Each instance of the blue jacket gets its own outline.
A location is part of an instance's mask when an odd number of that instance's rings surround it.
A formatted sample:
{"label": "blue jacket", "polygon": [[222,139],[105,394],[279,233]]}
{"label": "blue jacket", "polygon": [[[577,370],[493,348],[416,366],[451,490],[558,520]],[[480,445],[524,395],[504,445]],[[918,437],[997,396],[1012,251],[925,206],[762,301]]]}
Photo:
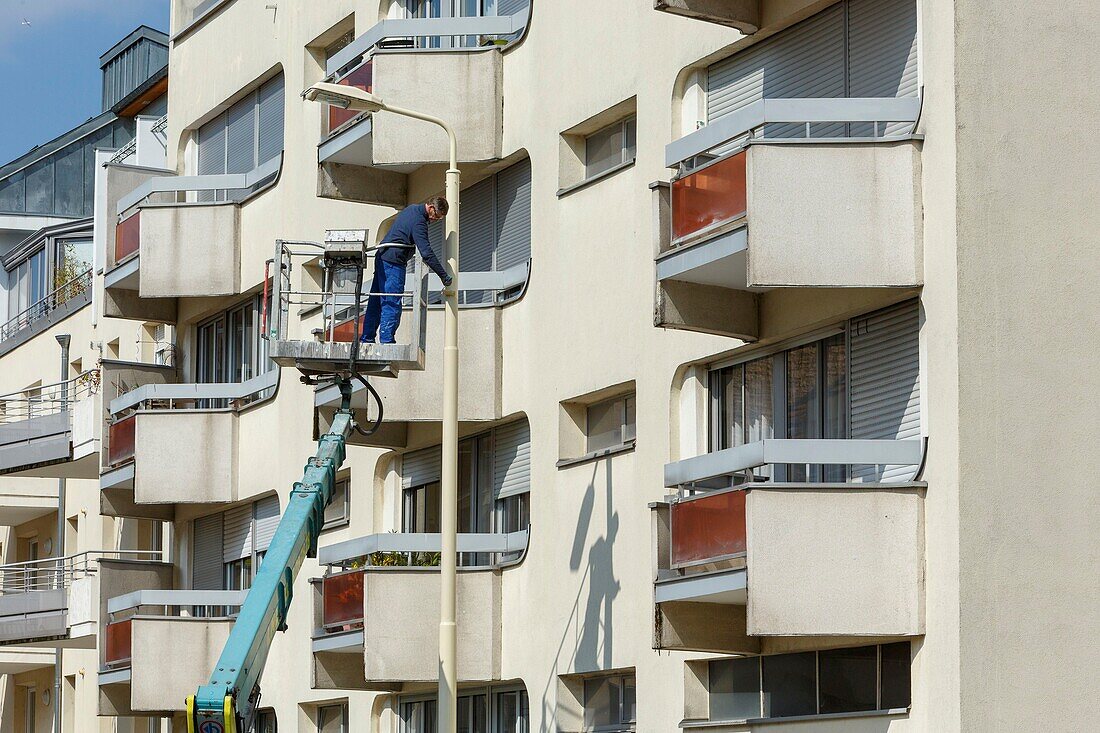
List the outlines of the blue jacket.
{"label": "blue jacket", "polygon": [[[444,268],[430,246],[428,235],[428,218],[426,206],[422,204],[415,204],[407,207],[399,213],[382,242],[377,255],[381,260],[405,267],[413,254],[414,245],[420,253],[423,260],[428,267],[437,274],[445,284],[449,279]],[[396,244],[387,248],[386,244]]]}

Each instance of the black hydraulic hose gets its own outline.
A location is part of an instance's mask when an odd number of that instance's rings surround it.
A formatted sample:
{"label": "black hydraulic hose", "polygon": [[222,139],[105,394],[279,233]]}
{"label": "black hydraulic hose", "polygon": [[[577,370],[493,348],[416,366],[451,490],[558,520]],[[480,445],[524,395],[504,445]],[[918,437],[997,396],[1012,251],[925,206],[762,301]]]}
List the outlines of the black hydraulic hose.
{"label": "black hydraulic hose", "polygon": [[356,370],[356,363],[358,356],[360,336],[361,316],[360,312],[361,308],[363,277],[363,268],[361,264],[357,268],[354,311],[355,324],[353,330],[353,338],[349,356],[349,372],[364,385],[377,404],[377,415],[369,429],[364,430],[354,420],[351,425],[360,435],[369,436],[376,432],[381,426],[383,419],[384,409],[381,397],[372,385]]}
{"label": "black hydraulic hose", "polygon": [[353,428],[360,434],[366,437],[371,435],[377,431],[381,426],[383,420],[384,408],[382,400],[379,394],[366,378],[357,372],[353,372],[353,376],[362,382],[374,399],[377,405],[377,414],[370,427],[365,430],[356,423],[353,422]]}

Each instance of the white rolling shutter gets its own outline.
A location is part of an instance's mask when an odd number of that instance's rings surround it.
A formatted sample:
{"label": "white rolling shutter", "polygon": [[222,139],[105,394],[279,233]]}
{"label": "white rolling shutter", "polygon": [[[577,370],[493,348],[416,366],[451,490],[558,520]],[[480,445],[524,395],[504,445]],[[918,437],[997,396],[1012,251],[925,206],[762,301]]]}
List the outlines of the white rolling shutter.
{"label": "white rolling shutter", "polygon": [[[919,313],[918,302],[914,300],[850,321],[850,374],[851,438],[886,440],[917,439],[921,437],[920,413],[919,348]],[[915,466],[852,466],[853,480],[862,482],[904,480],[912,476]]]}
{"label": "white rolling shutter", "polygon": [[258,553],[266,551],[277,528],[280,520],[280,511],[279,498],[276,494],[257,501],[254,505],[254,550]]}
{"label": "white rolling shutter", "polygon": [[528,261],[531,257],[531,159],[525,159],[501,171],[496,176],[496,242],[495,269],[500,271]]}
{"label": "white rolling shutter", "polygon": [[221,513],[195,519],[192,526],[193,531],[192,544],[192,588],[200,590],[223,590],[223,517]]}
{"label": "white rolling shutter", "polygon": [[403,456],[401,472],[403,489],[413,488],[439,481],[441,473],[441,450],[439,446],[408,453]]}
{"label": "white rolling shutter", "polygon": [[274,158],[284,150],[284,78],[281,74],[262,85],[258,92],[258,166]]}
{"label": "white rolling shutter", "polygon": [[501,499],[530,491],[530,429],[528,421],[526,419],[493,429],[493,499]]}
{"label": "white rolling shutter", "polygon": [[247,504],[224,512],[223,547],[223,562],[228,563],[240,559],[252,556],[254,536],[253,529],[253,504]]}

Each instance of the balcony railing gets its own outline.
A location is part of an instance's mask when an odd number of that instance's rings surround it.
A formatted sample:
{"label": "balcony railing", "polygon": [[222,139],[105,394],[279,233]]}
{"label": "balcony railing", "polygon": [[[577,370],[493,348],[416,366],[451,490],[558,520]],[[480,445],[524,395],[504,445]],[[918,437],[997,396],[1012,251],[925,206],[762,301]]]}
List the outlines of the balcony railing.
{"label": "balcony railing", "polygon": [[62,382],[29,388],[21,391],[0,396],[0,424],[8,424],[61,413],[70,413],[75,402],[98,393],[100,382],[100,370],[88,370],[73,378]]}
{"label": "balcony railing", "polygon": [[[364,536],[320,548],[318,552],[318,564],[342,568],[353,567],[358,570],[392,567],[434,567],[438,565],[438,555],[441,550],[441,535],[437,533],[395,533],[391,532]],[[457,552],[492,558],[483,565],[466,565],[466,569],[509,566],[522,561],[527,549],[530,534],[529,529],[510,533],[459,533],[457,541]]]}
{"label": "balcony railing", "polygon": [[119,264],[138,251],[140,246],[140,209],[119,222],[115,230],[115,263]]}
{"label": "balcony railing", "polygon": [[747,546],[746,537],[745,490],[726,490],[707,493],[681,499],[670,505],[671,536],[670,549],[670,567],[676,569],[744,556]]}
{"label": "balcony railing", "polygon": [[56,288],[41,299],[0,326],[0,344],[12,338],[24,330],[31,328],[44,321],[56,310],[75,298],[86,294],[90,296],[93,272],[89,269]]}
{"label": "balcony railing", "polygon": [[0,565],[0,595],[65,589],[70,587],[73,581],[97,573],[99,561],[107,559],[134,560],[155,560],[161,557],[160,551],[121,550],[117,551],[87,551],[58,558],[50,558]]}

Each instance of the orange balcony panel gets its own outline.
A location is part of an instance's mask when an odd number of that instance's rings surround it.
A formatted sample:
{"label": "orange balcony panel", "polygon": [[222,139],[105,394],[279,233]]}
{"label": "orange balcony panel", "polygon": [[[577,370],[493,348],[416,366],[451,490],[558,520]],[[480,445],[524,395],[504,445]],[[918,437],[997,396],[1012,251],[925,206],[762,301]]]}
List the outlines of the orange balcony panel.
{"label": "orange balcony panel", "polygon": [[116,227],[115,234],[115,262],[117,263],[139,250],[140,240],[140,210],[120,222]]}
{"label": "orange balcony panel", "polygon": [[109,465],[116,465],[134,457],[135,448],[135,434],[136,414],[110,424],[109,431],[108,456]]}
{"label": "orange balcony panel", "polygon": [[701,563],[746,553],[746,491],[726,491],[676,503],[671,506],[671,559],[673,567]]}
{"label": "orange balcony panel", "polygon": [[671,186],[672,204],[672,235],[674,240],[678,240],[718,224],[738,218],[746,213],[746,152],[742,151],[673,182]]}
{"label": "orange balcony panel", "polygon": [[362,623],[364,618],[364,574],[361,570],[324,577],[322,590],[323,600],[322,614],[324,628],[343,627]]}
{"label": "orange balcony panel", "polygon": [[131,657],[132,627],[131,619],[106,624],[106,639],[104,659],[108,665],[118,664],[129,661]]}
{"label": "orange balcony panel", "polygon": [[[372,92],[372,80],[373,62],[369,61],[356,69],[350,74],[336,83],[352,86],[368,92]],[[358,115],[361,111],[344,109],[329,105],[328,110],[328,129],[330,133]]]}

